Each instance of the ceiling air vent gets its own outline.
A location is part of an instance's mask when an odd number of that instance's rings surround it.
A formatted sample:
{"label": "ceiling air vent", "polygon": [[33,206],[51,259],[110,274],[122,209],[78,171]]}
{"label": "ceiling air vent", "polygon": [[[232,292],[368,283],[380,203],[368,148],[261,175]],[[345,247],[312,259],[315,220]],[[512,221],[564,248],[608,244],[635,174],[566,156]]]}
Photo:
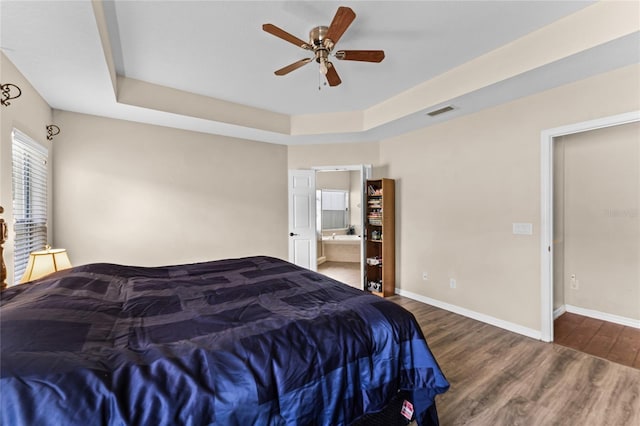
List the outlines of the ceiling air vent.
{"label": "ceiling air vent", "polygon": [[436,110],[428,112],[427,115],[431,116],[432,117],[451,111],[455,109],[453,106],[449,105],[448,105],[446,106],[445,106]]}

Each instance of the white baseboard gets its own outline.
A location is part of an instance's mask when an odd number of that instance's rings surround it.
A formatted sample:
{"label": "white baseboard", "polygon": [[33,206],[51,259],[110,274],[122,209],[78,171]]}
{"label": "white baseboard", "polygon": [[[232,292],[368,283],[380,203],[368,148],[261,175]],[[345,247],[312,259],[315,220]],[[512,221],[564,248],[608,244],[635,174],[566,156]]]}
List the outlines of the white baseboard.
{"label": "white baseboard", "polygon": [[322,256],[317,258],[317,265],[320,265],[326,262],[326,257],[324,256]]}
{"label": "white baseboard", "polygon": [[[578,307],[571,305],[564,305],[566,312],[572,313],[596,319],[634,328],[640,328],[640,320],[629,318],[607,313],[589,309]],[[554,316],[555,318],[555,311]]]}
{"label": "white baseboard", "polygon": [[553,315],[553,319],[555,320],[559,317],[566,312],[566,305],[563,305],[558,308],[554,310]]}
{"label": "white baseboard", "polygon": [[541,331],[529,328],[480,313],[473,311],[454,305],[404,290],[396,288],[396,294],[433,306],[476,320],[485,323],[513,332],[541,341]]}

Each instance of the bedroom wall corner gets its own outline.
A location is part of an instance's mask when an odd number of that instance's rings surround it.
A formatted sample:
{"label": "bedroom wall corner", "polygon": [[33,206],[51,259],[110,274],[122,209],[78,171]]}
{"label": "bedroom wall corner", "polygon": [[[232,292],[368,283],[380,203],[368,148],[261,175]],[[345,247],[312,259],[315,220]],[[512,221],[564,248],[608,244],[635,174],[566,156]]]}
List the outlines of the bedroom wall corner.
{"label": "bedroom wall corner", "polygon": [[55,225],[56,241],[66,247],[74,264],[109,262],[148,266],[195,262],[255,255],[265,255],[287,259],[287,152],[285,146],[232,138],[56,110],[55,117],[64,132],[56,142],[54,178],[56,193]]}
{"label": "bedroom wall corner", "polygon": [[[49,173],[50,183],[48,196],[49,200],[49,215],[48,238],[51,242],[53,238],[52,215],[52,160],[52,143],[46,139],[46,126],[52,124],[52,109],[25,77],[5,55],[0,51],[0,80],[2,84],[11,83],[19,87],[21,91],[20,97],[10,100],[10,106],[1,106],[0,123],[0,203],[5,209],[4,217],[9,227],[8,240],[5,244],[4,256],[7,267],[7,282],[10,286],[15,280],[13,260],[14,252],[12,184],[12,129],[17,128],[37,142],[49,149]],[[15,91],[11,91],[11,95],[15,95]]]}

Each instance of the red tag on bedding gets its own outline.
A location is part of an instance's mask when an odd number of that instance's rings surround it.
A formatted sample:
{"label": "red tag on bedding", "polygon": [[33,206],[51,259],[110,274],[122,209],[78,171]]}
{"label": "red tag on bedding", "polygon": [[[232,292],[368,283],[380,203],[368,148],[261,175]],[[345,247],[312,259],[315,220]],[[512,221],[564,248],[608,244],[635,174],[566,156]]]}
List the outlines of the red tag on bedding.
{"label": "red tag on bedding", "polygon": [[411,420],[413,418],[414,410],[413,406],[409,401],[405,400],[404,399],[403,404],[401,410],[401,415],[405,417],[407,420]]}

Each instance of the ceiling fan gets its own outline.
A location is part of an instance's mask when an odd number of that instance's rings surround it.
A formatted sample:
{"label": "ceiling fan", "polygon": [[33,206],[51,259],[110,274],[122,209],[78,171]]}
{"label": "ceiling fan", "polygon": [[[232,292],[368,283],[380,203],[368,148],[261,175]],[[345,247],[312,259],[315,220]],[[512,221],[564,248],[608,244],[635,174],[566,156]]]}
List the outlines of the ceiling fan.
{"label": "ceiling fan", "polygon": [[[323,26],[314,27],[310,32],[308,43],[272,24],[263,24],[263,30],[303,49],[313,52],[313,57],[301,59],[274,72],[277,76],[283,76],[314,60],[319,63],[320,71],[325,76],[329,86],[336,86],[340,84],[341,80],[333,64],[329,59],[334,47],[345,32],[356,16],[352,9],[348,7],[339,7],[329,27]],[[333,53],[334,57],[340,60],[345,60],[369,62],[380,62],[385,58],[384,50],[340,50]]]}

